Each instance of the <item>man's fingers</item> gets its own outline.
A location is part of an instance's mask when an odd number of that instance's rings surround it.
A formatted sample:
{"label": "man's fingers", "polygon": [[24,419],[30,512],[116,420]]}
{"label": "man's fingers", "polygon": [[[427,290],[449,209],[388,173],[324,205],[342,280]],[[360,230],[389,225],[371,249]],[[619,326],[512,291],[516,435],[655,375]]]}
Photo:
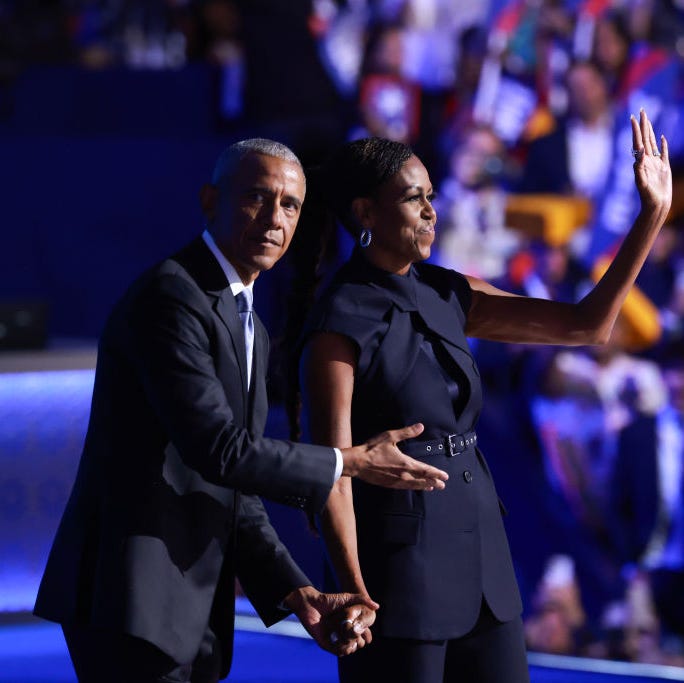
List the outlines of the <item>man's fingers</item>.
{"label": "man's fingers", "polygon": [[378,609],[380,605],[369,597],[361,594],[353,594],[353,603],[365,605],[365,606],[374,611]]}
{"label": "man's fingers", "polygon": [[364,647],[366,643],[363,639],[359,638],[339,646],[337,649],[336,653],[339,656],[347,656],[353,654],[360,649]]}
{"label": "man's fingers", "polygon": [[364,606],[374,611],[378,609],[380,605],[365,594],[345,592],[344,593],[330,594],[334,598],[336,602],[334,606],[335,609],[344,609],[344,616],[353,619],[361,613]]}
{"label": "man's fingers", "polygon": [[388,433],[390,440],[395,443],[418,436],[424,429],[424,425],[421,423],[417,423],[395,430],[390,430]]}
{"label": "man's fingers", "polygon": [[340,625],[340,634],[347,639],[352,639],[364,633],[375,621],[375,616],[373,611],[362,611],[353,618],[348,618],[342,621]]}
{"label": "man's fingers", "polygon": [[437,468],[416,460],[405,455],[407,461],[405,473],[402,477],[407,486],[414,485],[421,482],[423,488],[431,488],[444,489],[449,476],[446,472]]}

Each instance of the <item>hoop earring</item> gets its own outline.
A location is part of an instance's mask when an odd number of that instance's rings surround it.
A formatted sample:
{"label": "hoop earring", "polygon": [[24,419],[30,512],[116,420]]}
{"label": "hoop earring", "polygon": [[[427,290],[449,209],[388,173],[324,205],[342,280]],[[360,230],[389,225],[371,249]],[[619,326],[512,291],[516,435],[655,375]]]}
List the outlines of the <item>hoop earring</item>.
{"label": "hoop earring", "polygon": [[359,244],[362,248],[366,248],[370,245],[372,238],[372,233],[370,229],[363,229],[360,234],[359,239]]}

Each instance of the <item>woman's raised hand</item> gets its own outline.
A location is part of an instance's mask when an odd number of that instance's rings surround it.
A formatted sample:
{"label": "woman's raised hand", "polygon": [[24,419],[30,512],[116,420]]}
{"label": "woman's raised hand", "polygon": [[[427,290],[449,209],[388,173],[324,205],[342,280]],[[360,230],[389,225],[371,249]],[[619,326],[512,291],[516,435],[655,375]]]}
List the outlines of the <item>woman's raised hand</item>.
{"label": "woman's raised hand", "polygon": [[640,109],[639,120],[631,116],[633,153],[635,157],[634,167],[635,179],[643,208],[665,213],[669,211],[672,199],[672,176],[670,166],[667,140],[661,135],[661,147],[659,151],[655,134],[651,123],[643,109]]}

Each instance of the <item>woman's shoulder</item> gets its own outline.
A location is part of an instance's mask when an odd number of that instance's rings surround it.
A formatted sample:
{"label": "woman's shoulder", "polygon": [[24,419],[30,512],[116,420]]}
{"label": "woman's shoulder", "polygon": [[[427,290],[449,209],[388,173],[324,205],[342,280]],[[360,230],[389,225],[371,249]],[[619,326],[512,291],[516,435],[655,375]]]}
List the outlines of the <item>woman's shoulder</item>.
{"label": "woman's shoulder", "polygon": [[423,262],[415,265],[419,280],[436,291],[442,299],[448,300],[454,293],[465,311],[469,310],[471,298],[471,290],[470,285],[467,279],[462,273],[430,263]]}
{"label": "woman's shoulder", "polygon": [[381,319],[391,304],[391,302],[381,289],[374,287],[369,283],[361,280],[340,278],[334,280],[323,293],[314,307],[314,312],[328,318],[334,315],[346,315],[367,318]]}

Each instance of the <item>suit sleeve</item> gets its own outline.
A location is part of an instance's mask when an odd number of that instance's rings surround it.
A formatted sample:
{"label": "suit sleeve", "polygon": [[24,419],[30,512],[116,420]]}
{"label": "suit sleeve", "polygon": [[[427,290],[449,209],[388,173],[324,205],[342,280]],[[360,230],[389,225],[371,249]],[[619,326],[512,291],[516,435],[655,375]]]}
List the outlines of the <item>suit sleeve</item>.
{"label": "suit sleeve", "polygon": [[[184,462],[208,481],[311,511],[319,511],[325,503],[333,483],[336,459],[333,449],[251,436],[243,426],[244,419],[237,419],[228,396],[231,390],[217,375],[217,351],[214,347],[220,340],[212,328],[219,323],[205,296],[189,282],[179,277],[167,275],[152,282],[139,296],[129,314],[130,354],[148,400],[164,432],[175,446]],[[243,392],[236,360],[233,359],[236,397]],[[231,352],[223,349],[224,357]]]}
{"label": "suit sleeve", "polygon": [[236,552],[236,574],[246,595],[267,627],[289,615],[290,611],[282,608],[279,603],[294,589],[313,584],[297,565],[286,548],[278,537],[268,518],[266,511],[259,497],[240,495],[237,544],[247,552]]}

